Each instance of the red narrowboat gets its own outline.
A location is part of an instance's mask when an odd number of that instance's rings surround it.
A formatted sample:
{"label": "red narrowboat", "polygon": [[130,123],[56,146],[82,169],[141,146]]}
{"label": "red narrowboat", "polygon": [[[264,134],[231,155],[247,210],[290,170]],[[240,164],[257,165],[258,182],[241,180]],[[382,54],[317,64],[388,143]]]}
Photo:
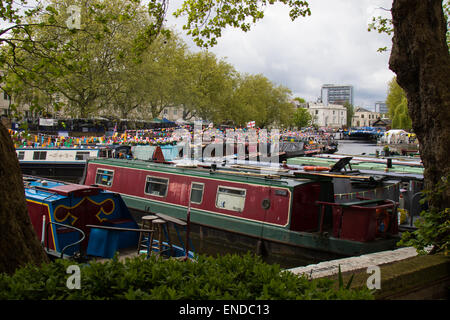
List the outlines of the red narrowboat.
{"label": "red narrowboat", "polygon": [[[183,220],[189,218],[194,232],[201,240],[229,242],[237,247],[259,249],[270,255],[285,257],[290,255],[307,257],[319,260],[393,249],[398,240],[396,228],[396,209],[394,203],[383,200],[361,203],[360,206],[368,206],[368,211],[375,212],[379,206],[388,214],[390,226],[386,227],[382,235],[373,230],[378,224],[368,223],[363,219],[358,223],[353,223],[352,227],[361,229],[359,232],[370,236],[357,239],[346,238],[346,233],[333,232],[334,228],[349,224],[338,224],[337,219],[347,222],[345,214],[337,215],[328,203],[334,203],[333,183],[331,178],[310,179],[286,176],[276,171],[255,173],[217,165],[192,167],[138,160],[106,159],[90,159],[87,164],[84,180],[84,185],[92,185],[121,194],[129,209],[136,214],[161,213]],[[367,214],[366,210],[362,210],[360,214]]]}

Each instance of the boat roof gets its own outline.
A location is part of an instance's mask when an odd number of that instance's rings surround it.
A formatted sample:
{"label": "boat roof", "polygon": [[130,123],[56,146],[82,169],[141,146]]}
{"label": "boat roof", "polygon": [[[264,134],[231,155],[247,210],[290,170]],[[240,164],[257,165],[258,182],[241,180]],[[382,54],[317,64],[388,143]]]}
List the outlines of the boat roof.
{"label": "boat roof", "polygon": [[100,193],[103,189],[96,187],[77,184],[70,184],[62,182],[51,180],[42,179],[31,177],[24,176],[25,195],[31,197],[37,200],[51,202],[65,198],[69,196],[79,197],[96,195]]}
{"label": "boat roof", "polygon": [[216,164],[216,170],[210,169],[211,163],[166,163],[157,163],[149,161],[139,160],[113,159],[91,159],[87,162],[118,167],[126,167],[134,169],[149,170],[175,174],[181,174],[191,176],[230,181],[282,187],[288,187],[292,188],[304,184],[315,182],[313,179],[297,178],[288,175],[287,171],[280,168],[254,167],[253,169],[247,168],[235,168],[228,166],[224,166]]}
{"label": "boat roof", "polygon": [[[368,171],[379,172],[376,174],[385,174],[387,159],[381,159],[369,158],[365,159],[361,158],[354,160],[352,159],[350,163],[353,169],[361,171]],[[406,174],[412,174],[423,177],[424,167],[418,162],[414,162],[400,161],[392,160],[392,167],[387,170],[390,172],[395,173],[399,176]],[[307,165],[326,166],[333,166],[340,158],[321,156],[319,157],[299,157],[291,158],[287,160],[288,165],[299,165],[303,166]]]}

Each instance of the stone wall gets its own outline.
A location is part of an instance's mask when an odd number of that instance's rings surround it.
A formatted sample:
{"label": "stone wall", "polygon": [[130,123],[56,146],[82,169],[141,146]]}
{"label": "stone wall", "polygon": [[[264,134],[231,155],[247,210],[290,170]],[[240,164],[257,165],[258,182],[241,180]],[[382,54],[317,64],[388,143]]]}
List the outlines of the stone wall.
{"label": "stone wall", "polygon": [[417,255],[415,248],[409,247],[390,251],[381,252],[354,257],[322,262],[318,264],[302,267],[290,269],[290,271],[299,274],[305,274],[312,278],[328,277],[334,279],[338,278],[339,265],[343,276],[344,284],[348,283],[353,274],[352,288],[358,288],[366,286],[368,281],[372,283],[369,278],[374,274],[373,271],[368,274],[368,268],[378,266],[381,280],[379,289],[375,289],[375,299],[449,299],[450,277],[450,257],[442,254],[436,255]]}

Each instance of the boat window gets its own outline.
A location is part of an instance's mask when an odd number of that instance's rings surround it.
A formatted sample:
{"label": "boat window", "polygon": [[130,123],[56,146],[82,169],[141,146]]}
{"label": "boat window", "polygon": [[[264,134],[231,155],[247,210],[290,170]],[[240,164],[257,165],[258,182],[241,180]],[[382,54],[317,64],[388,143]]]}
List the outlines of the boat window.
{"label": "boat window", "polygon": [[90,154],[90,152],[88,151],[77,151],[76,153],[75,160],[87,160],[89,158]]}
{"label": "boat window", "polygon": [[204,184],[202,183],[192,183],[191,188],[191,203],[200,204],[202,201],[203,196]]}
{"label": "boat window", "polygon": [[275,190],[275,195],[282,196],[287,196],[288,194],[286,190],[282,190],[279,189]]}
{"label": "boat window", "polygon": [[145,191],[145,193],[151,195],[156,196],[165,197],[167,193],[169,181],[169,179],[152,177],[148,176],[146,180]]}
{"label": "boat window", "polygon": [[224,209],[233,211],[242,212],[244,208],[246,195],[246,190],[242,189],[227,187],[219,186],[218,188],[216,202],[216,207]]}
{"label": "boat window", "polygon": [[113,181],[114,171],[102,169],[97,169],[96,178],[95,182],[97,185],[101,185],[109,187],[111,186]]}
{"label": "boat window", "polygon": [[18,160],[23,160],[25,155],[25,151],[19,151],[18,154]]}
{"label": "boat window", "polygon": [[33,160],[45,160],[46,158],[47,152],[45,151],[34,151],[33,156]]}

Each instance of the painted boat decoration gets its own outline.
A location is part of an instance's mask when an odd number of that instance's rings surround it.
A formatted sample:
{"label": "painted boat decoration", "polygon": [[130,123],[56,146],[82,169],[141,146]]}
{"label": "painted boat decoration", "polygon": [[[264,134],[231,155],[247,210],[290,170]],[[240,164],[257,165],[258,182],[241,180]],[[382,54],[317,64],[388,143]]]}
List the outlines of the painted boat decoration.
{"label": "painted boat decoration", "polygon": [[[53,257],[66,258],[74,257],[85,259],[92,257],[112,258],[117,251],[130,248],[137,253],[139,234],[145,231],[139,227],[119,194],[102,190],[101,188],[52,180],[46,180],[36,177],[24,175],[23,179],[29,215],[36,234],[49,255]],[[176,255],[182,255],[181,249],[175,245]]]}
{"label": "painted boat decoration", "polygon": [[[187,218],[187,211],[190,210],[190,221],[197,232],[208,239],[215,237],[222,241],[230,241],[230,234],[241,246],[254,247],[269,254],[282,256],[287,255],[311,254],[318,259],[321,255],[341,257],[392,249],[398,240],[397,229],[397,213],[394,201],[382,200],[344,205],[357,212],[357,216],[370,217],[370,220],[361,219],[352,226],[366,236],[355,239],[339,232],[341,219],[327,203],[334,203],[334,195],[332,179],[328,177],[312,178],[307,179],[285,174],[287,169],[269,169],[265,172],[246,171],[241,168],[229,168],[214,164],[209,165],[169,164],[156,163],[136,160],[132,161],[111,159],[90,159],[88,163],[84,184],[98,187],[121,194],[128,207],[133,211],[142,214],[149,212],[159,212],[182,220]],[[377,233],[377,220],[388,216],[389,226]],[[368,206],[365,210],[356,207]],[[338,232],[333,232],[333,228],[337,228]]]}

